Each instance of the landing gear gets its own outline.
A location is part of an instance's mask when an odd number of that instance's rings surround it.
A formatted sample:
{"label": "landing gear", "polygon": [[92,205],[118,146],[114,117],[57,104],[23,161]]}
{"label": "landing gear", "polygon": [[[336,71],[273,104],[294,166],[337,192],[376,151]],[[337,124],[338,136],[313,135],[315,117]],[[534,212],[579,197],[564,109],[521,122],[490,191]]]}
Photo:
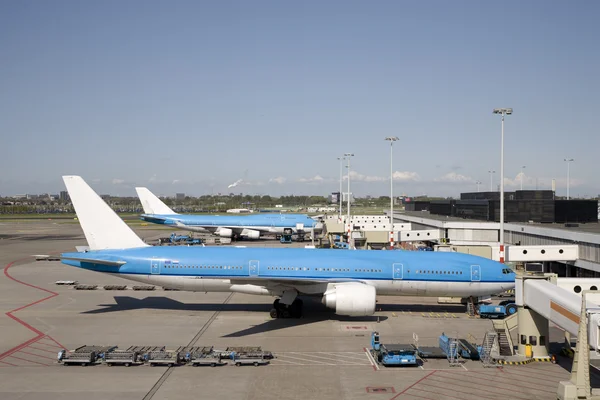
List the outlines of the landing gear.
{"label": "landing gear", "polygon": [[270,315],[272,319],[279,318],[301,318],[303,313],[303,301],[300,299],[295,299],[290,306],[284,304],[280,302],[280,299],[276,299],[273,304],[273,307],[270,311]]}

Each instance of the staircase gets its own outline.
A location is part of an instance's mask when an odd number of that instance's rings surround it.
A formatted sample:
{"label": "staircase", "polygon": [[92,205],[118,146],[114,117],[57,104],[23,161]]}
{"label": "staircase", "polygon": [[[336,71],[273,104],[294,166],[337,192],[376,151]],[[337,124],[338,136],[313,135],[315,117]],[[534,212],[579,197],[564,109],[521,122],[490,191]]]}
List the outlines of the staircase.
{"label": "staircase", "polygon": [[472,296],[468,298],[467,303],[467,312],[468,316],[473,317],[477,314],[477,309],[476,309],[473,297]]}
{"label": "staircase", "polygon": [[496,331],[489,331],[485,334],[482,346],[481,359],[484,367],[489,367],[496,366],[496,359],[499,355],[499,350],[498,335]]}
{"label": "staircase", "polygon": [[457,339],[453,338],[449,338],[449,352],[447,355],[448,361],[450,366],[459,366],[461,365],[459,361],[459,352],[458,343]]}
{"label": "staircase", "polygon": [[502,356],[512,356],[513,354],[512,348],[509,343],[505,329],[497,329],[496,332],[498,335],[499,350],[499,354]]}
{"label": "staircase", "polygon": [[494,329],[498,336],[499,347],[499,354],[502,356],[514,356],[514,347],[511,335],[512,331],[517,328],[517,323],[518,321],[517,314],[514,314],[501,320],[493,320],[493,325]]}

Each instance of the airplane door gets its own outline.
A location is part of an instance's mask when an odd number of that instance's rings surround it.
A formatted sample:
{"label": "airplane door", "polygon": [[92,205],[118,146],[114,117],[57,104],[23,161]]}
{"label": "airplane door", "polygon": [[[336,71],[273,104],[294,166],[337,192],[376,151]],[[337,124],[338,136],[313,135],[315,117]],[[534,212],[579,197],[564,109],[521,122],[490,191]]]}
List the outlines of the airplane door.
{"label": "airplane door", "polygon": [[257,260],[250,260],[249,263],[249,275],[250,277],[254,277],[258,276],[259,268],[259,261]]}
{"label": "airplane door", "polygon": [[151,260],[151,274],[160,274],[160,260]]}
{"label": "airplane door", "polygon": [[480,281],[481,279],[481,269],[480,265],[471,265],[471,281]]}
{"label": "airplane door", "polygon": [[403,279],[403,264],[399,263],[394,263],[393,266],[393,279],[395,280],[399,279]]}

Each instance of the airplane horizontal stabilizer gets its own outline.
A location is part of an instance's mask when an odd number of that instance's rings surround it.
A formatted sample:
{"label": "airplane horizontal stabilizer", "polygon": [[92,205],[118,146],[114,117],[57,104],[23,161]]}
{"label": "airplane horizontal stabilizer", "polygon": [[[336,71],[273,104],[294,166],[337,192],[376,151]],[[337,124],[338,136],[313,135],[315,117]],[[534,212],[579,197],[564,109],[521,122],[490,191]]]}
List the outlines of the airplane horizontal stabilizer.
{"label": "airplane horizontal stabilizer", "polygon": [[123,265],[127,263],[126,262],[121,260],[116,261],[103,259],[94,258],[80,257],[73,257],[61,256],[61,260],[68,260],[72,261],[85,262],[89,263],[106,265],[119,267]]}

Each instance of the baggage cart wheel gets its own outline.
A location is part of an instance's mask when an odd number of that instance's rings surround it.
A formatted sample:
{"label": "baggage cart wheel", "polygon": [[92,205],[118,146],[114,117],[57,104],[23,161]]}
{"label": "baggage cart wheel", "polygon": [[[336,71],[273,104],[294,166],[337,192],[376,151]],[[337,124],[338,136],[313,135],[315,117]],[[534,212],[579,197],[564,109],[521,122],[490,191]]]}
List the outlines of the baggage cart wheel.
{"label": "baggage cart wheel", "polygon": [[257,366],[258,368],[259,364],[258,362],[254,362],[253,364],[256,368]]}
{"label": "baggage cart wheel", "polygon": [[238,367],[242,365],[241,364],[240,362],[236,362],[235,365],[236,366]]}

